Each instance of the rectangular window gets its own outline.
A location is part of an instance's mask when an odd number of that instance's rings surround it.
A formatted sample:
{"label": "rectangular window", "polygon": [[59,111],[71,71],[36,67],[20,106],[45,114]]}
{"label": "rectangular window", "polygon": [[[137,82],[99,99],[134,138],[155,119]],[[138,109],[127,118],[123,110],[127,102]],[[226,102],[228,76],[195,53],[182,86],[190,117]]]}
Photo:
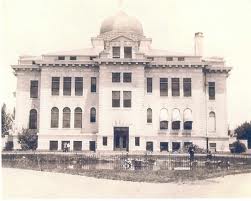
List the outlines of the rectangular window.
{"label": "rectangular window", "polygon": [[153,62],[154,58],[155,57],[147,57],[148,60],[152,60]]}
{"label": "rectangular window", "polygon": [[184,61],[186,59],[183,57],[178,57],[178,61]]}
{"label": "rectangular window", "polygon": [[113,58],[120,58],[120,47],[116,46],[117,47],[112,47],[112,50]]}
{"label": "rectangular window", "polygon": [[135,137],[135,146],[140,146],[140,137]]}
{"label": "rectangular window", "polygon": [[173,57],[167,57],[166,60],[169,61],[173,61]]}
{"label": "rectangular window", "polygon": [[209,148],[211,152],[216,152],[216,143],[209,143]]}
{"label": "rectangular window", "polygon": [[209,100],[215,100],[215,82],[209,82],[208,85],[209,89],[208,87],[209,93]]}
{"label": "rectangular window", "polygon": [[167,130],[168,128],[168,121],[160,121],[160,130]]}
{"label": "rectangular window", "polygon": [[132,107],[131,106],[131,91],[123,91],[123,107],[128,108]]}
{"label": "rectangular window", "polygon": [[153,152],[153,142],[151,141],[147,141],[146,144],[146,150],[152,152]]}
{"label": "rectangular window", "polygon": [[82,151],[82,141],[73,141],[73,150],[76,151]]}
{"label": "rectangular window", "polygon": [[103,137],[103,146],[107,146],[107,137]]}
{"label": "rectangular window", "polygon": [[38,98],[38,80],[31,80],[30,83],[30,98]]}
{"label": "rectangular window", "polygon": [[173,78],[171,79],[172,83],[172,96],[180,96],[180,87],[179,78]]}
{"label": "rectangular window", "polygon": [[152,78],[147,78],[147,93],[152,93]]}
{"label": "rectangular window", "polygon": [[91,77],[91,92],[96,92],[96,77]]}
{"label": "rectangular window", "polygon": [[65,56],[58,56],[58,60],[65,60]]}
{"label": "rectangular window", "polygon": [[124,58],[132,58],[132,47],[124,47]]}
{"label": "rectangular window", "polygon": [[123,73],[123,82],[126,83],[130,83],[132,80],[132,73]]}
{"label": "rectangular window", "polygon": [[160,96],[168,96],[168,78],[160,78]]}
{"label": "rectangular window", "polygon": [[54,96],[55,96],[59,95],[60,83],[60,77],[52,77],[52,85],[51,92],[52,90],[51,94]]}
{"label": "rectangular window", "polygon": [[117,73],[112,73],[112,82],[116,82],[119,83],[120,81],[120,73],[119,73],[115,72]]}
{"label": "rectangular window", "polygon": [[120,107],[120,91],[112,91],[112,107]]}
{"label": "rectangular window", "polygon": [[50,141],[49,144],[49,150],[54,151],[58,150],[58,141]]}
{"label": "rectangular window", "polygon": [[82,96],[83,94],[83,77],[75,77],[75,96]]}
{"label": "rectangular window", "polygon": [[192,94],[191,82],[191,78],[183,78],[183,93],[185,97],[190,97]]}
{"label": "rectangular window", "polygon": [[77,60],[77,57],[75,56],[70,56],[70,60]]}
{"label": "rectangular window", "polygon": [[71,94],[71,77],[64,77],[63,80],[63,95],[66,96],[70,96]]}
{"label": "rectangular window", "polygon": [[91,59],[89,60],[92,60],[98,57],[93,56],[89,58]]}

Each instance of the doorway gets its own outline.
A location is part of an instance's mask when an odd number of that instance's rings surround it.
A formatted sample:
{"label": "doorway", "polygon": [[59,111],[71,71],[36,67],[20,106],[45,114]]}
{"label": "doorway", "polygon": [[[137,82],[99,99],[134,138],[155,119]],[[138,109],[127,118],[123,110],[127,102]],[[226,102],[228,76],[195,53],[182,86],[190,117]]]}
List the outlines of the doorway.
{"label": "doorway", "polygon": [[117,151],[129,151],[129,127],[114,127],[114,150]]}

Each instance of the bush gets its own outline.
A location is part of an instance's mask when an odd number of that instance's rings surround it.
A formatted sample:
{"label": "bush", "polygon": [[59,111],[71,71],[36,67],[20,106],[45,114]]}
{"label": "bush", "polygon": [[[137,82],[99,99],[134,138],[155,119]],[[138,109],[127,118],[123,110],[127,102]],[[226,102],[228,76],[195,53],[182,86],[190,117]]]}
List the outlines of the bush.
{"label": "bush", "polygon": [[21,146],[22,150],[36,150],[37,146],[37,141],[38,139],[37,132],[36,130],[28,129],[24,129],[19,133],[18,134],[18,142]]}
{"label": "bush", "polygon": [[244,143],[242,143],[238,140],[232,144],[231,148],[231,152],[234,153],[242,153],[246,151],[246,147]]}

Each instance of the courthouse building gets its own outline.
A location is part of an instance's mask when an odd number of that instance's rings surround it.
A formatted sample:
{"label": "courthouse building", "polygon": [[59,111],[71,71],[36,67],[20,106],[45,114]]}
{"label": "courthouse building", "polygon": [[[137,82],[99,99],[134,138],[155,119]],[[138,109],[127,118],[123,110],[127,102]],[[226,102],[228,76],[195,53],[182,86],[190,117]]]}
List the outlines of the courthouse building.
{"label": "courthouse building", "polygon": [[[21,56],[17,65],[12,65],[17,78],[16,101],[16,132],[14,136],[23,128],[27,128],[37,130],[38,136],[38,150],[62,150],[64,142],[70,143],[70,149],[76,151],[122,151],[137,152],[149,150],[155,152],[176,151],[192,143],[204,148],[220,151],[229,151],[229,146],[226,99],[226,80],[231,69],[225,65],[224,59],[219,57],[203,58],[203,36],[201,32],[195,33],[194,40],[194,53],[188,54],[176,53],[166,50],[158,50],[151,47],[152,39],[145,36],[140,21],[120,11],[115,15],[104,20],[100,28],[100,33],[95,37],[91,38],[92,47],[84,49],[44,54],[39,57],[27,56]],[[19,148],[16,139],[13,148]]]}

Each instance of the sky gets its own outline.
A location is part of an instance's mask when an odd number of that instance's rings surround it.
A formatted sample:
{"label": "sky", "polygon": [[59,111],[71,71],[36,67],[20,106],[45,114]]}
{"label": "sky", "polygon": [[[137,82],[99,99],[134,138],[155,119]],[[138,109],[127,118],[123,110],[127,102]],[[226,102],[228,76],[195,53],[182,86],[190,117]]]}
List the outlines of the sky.
{"label": "sky", "polygon": [[70,50],[86,48],[91,46],[90,38],[98,35],[101,23],[107,17],[115,14],[119,9],[121,1],[122,9],[129,15],[137,17],[143,26],[145,36],[152,38],[152,47],[158,49],[165,49],[171,51],[178,52],[193,53],[194,35],[195,32],[204,32],[204,57],[217,56],[224,57],[226,61],[226,65],[233,68],[229,76],[227,83],[227,96],[228,120],[230,128],[234,128],[245,121],[251,121],[251,91],[250,87],[251,69],[251,53],[250,49],[251,45],[251,0],[245,0],[129,0],[12,0],[0,0],[0,103],[5,102],[10,111],[15,104],[15,100],[13,94],[16,88],[16,79],[10,66],[17,63],[19,55],[41,55],[49,52]]}

